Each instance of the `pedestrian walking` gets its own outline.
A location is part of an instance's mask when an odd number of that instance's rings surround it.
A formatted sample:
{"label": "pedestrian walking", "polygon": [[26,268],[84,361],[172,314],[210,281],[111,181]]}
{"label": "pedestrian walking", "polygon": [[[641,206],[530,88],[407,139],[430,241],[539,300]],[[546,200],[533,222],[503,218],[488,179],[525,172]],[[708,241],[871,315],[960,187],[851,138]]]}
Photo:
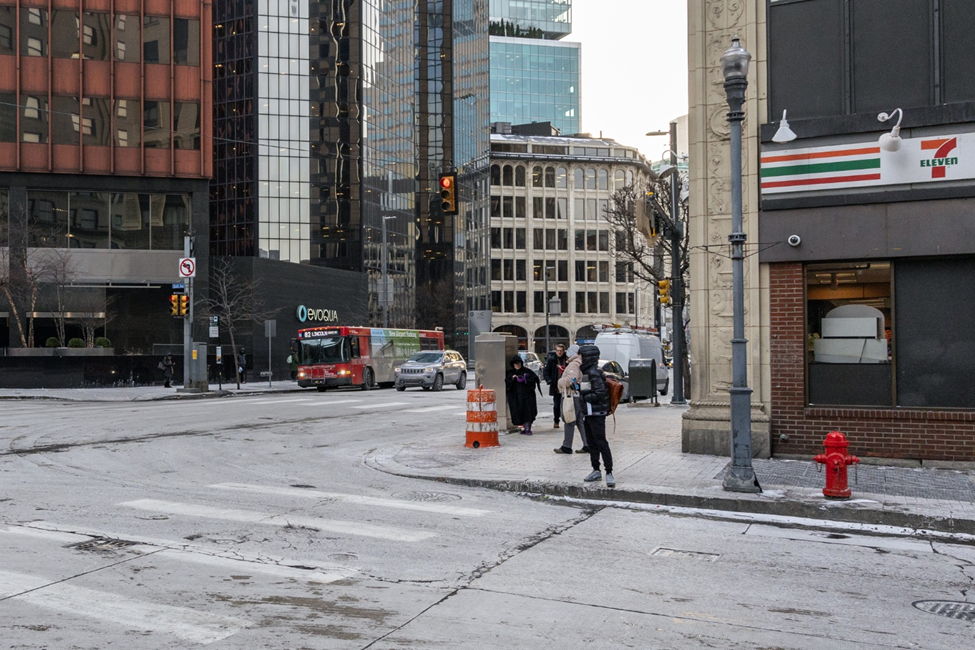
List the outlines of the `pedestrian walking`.
{"label": "pedestrian walking", "polygon": [[587,442],[580,411],[580,402],[578,392],[573,387],[581,382],[582,374],[580,369],[581,363],[581,358],[578,354],[578,346],[573,345],[565,352],[568,359],[567,364],[557,384],[560,391],[564,432],[564,438],[561,446],[554,449],[555,453],[564,454],[573,454],[572,445],[575,430],[579,431],[582,447],[575,453],[589,453]]}
{"label": "pedestrian walking", "polygon": [[510,360],[505,379],[507,401],[513,425],[522,427],[521,434],[526,435],[532,435],[532,425],[537,416],[537,405],[535,395],[535,389],[542,396],[540,383],[536,374],[525,367],[520,355],[515,354]]}
{"label": "pedestrian walking", "polygon": [[289,351],[286,361],[289,367],[291,380],[296,380],[298,371],[298,357],[297,352],[293,346],[292,346]]}
{"label": "pedestrian walking", "polygon": [[238,374],[241,383],[246,383],[246,355],[245,348],[242,347],[239,352],[237,358],[237,366]]}
{"label": "pedestrian walking", "polygon": [[171,388],[174,371],[174,364],[170,356],[166,355],[158,365],[159,369],[163,372],[164,380],[164,388]]}
{"label": "pedestrian walking", "polygon": [[603,371],[598,366],[600,351],[596,345],[584,345],[580,349],[582,379],[578,387],[582,404],[583,418],[593,471],[583,480],[590,483],[602,479],[600,468],[600,456],[606,473],[605,479],[607,487],[615,487],[615,479],[613,475],[613,459],[605,431],[605,422],[609,407],[609,393]]}
{"label": "pedestrian walking", "polygon": [[568,362],[568,357],[566,353],[566,346],[563,344],[557,344],[554,352],[550,353],[547,359],[543,375],[549,386],[549,394],[553,399],[553,408],[554,424],[555,428],[559,428],[560,422],[562,415],[562,393],[558,385],[560,379]]}

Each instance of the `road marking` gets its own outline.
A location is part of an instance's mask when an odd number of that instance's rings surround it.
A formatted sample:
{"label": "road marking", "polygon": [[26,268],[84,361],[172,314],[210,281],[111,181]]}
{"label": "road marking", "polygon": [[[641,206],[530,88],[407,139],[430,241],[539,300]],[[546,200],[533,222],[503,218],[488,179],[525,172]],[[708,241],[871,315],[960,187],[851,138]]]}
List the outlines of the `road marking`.
{"label": "road marking", "polygon": [[456,405],[442,405],[440,406],[426,407],[422,408],[410,409],[405,410],[405,412],[414,413],[422,413],[439,411],[444,410],[452,409],[456,408]]}
{"label": "road marking", "polygon": [[357,572],[351,568],[336,568],[326,571],[303,569],[277,564],[268,564],[262,561],[240,559],[216,556],[172,549],[159,550],[159,548],[151,545],[136,545],[128,549],[144,553],[153,553],[153,558],[165,557],[178,561],[196,563],[225,569],[234,574],[258,573],[297,580],[326,584],[349,578]]}
{"label": "road marking", "polygon": [[263,405],[264,404],[288,403],[295,402],[306,402],[311,398],[307,397],[300,398],[283,399],[271,400],[262,400]]}
{"label": "road marking", "polygon": [[381,526],[354,521],[328,519],[298,515],[277,515],[253,511],[221,508],[148,499],[142,499],[122,503],[118,505],[149,511],[179,515],[283,527],[302,527],[337,533],[408,542],[417,542],[435,537],[436,533],[407,530],[399,528]]}
{"label": "road marking", "polygon": [[338,404],[353,403],[358,403],[363,400],[357,399],[345,399],[343,400],[315,401],[304,404],[306,406],[326,406]]}
{"label": "road marking", "polygon": [[351,407],[357,409],[381,408],[385,408],[397,406],[401,406],[407,404],[403,402],[388,402],[386,403],[382,403],[365,405],[361,406]]}
{"label": "road marking", "polygon": [[56,542],[60,544],[70,544],[85,541],[91,536],[50,530],[10,526],[4,529],[0,529],[0,533],[26,536],[41,539],[45,539]]}
{"label": "road marking", "polygon": [[234,483],[221,483],[208,486],[217,489],[236,490],[261,494],[269,494],[317,499],[328,498],[356,504],[407,510],[420,511],[462,516],[480,516],[491,513],[486,510],[435,503],[425,503],[330,492],[299,488],[268,486]]}
{"label": "road marking", "polygon": [[51,579],[0,570],[0,597],[15,597],[30,604],[70,615],[91,618],[134,630],[173,635],[189,642],[207,644],[224,639],[251,625],[249,621],[238,618],[208,614],[192,609],[131,599],[113,593],[75,586]]}

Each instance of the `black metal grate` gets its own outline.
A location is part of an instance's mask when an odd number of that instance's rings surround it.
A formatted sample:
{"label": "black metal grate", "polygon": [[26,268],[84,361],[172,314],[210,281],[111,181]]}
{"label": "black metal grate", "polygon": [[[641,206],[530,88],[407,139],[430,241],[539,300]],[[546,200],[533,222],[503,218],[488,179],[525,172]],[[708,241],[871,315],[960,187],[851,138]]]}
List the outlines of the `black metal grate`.
{"label": "black metal grate", "polygon": [[960,601],[923,600],[912,603],[914,607],[922,611],[934,614],[969,622],[975,622],[975,603]]}
{"label": "black metal grate", "polygon": [[101,537],[93,537],[91,539],[67,545],[66,548],[70,548],[83,551],[102,552],[112,552],[120,549],[138,544],[138,542],[113,538]]}

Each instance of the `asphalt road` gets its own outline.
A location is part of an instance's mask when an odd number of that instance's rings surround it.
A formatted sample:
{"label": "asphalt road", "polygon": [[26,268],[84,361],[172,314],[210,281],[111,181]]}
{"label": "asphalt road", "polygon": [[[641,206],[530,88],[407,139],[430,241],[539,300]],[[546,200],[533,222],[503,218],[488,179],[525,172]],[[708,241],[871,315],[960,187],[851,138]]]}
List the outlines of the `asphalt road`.
{"label": "asphalt road", "polygon": [[464,392],[312,392],[173,402],[126,403],[0,402],[0,645],[13,648],[442,648],[687,648],[706,647],[855,648],[872,647],[960,648],[971,645],[974,622],[928,613],[920,600],[975,601],[975,549],[902,538],[878,538],[682,517],[609,507],[574,506],[385,475],[362,465],[363,454],[383,444],[426,436],[451,436],[463,442]]}

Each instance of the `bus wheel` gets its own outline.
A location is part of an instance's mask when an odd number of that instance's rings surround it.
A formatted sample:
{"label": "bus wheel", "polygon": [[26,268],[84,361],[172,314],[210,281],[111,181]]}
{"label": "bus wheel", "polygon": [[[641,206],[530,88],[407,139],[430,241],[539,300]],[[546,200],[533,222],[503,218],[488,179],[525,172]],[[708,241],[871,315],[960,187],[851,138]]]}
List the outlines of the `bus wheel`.
{"label": "bus wheel", "polygon": [[361,386],[361,390],[370,390],[373,388],[374,380],[373,373],[371,368],[365,368],[363,375],[363,383]]}
{"label": "bus wheel", "polygon": [[318,385],[320,386],[316,386],[318,392],[325,392],[326,390],[326,386]]}
{"label": "bus wheel", "polygon": [[433,391],[438,391],[442,390],[443,384],[443,376],[439,373],[435,378],[432,388]]}

